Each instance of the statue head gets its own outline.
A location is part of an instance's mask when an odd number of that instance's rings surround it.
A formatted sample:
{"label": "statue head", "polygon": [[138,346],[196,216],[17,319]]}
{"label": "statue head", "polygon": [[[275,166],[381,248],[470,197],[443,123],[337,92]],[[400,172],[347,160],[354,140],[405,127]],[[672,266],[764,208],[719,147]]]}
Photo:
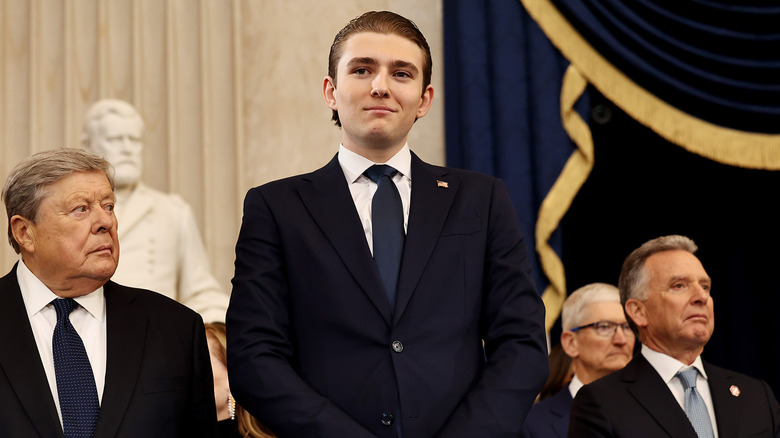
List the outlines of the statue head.
{"label": "statue head", "polygon": [[142,144],[141,139],[144,127],[143,119],[134,107],[125,101],[113,99],[105,99],[96,102],[87,110],[82,135],[82,146],[88,151],[105,158],[115,168],[115,183],[118,188],[133,186],[139,181],[142,169]]}

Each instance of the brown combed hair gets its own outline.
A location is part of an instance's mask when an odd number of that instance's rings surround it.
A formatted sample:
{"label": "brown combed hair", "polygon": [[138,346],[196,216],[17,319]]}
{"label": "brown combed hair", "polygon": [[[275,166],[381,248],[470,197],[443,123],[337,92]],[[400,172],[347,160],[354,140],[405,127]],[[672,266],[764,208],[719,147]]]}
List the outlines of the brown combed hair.
{"label": "brown combed hair", "polygon": [[[408,39],[424,50],[424,65],[422,66],[423,80],[422,93],[430,85],[432,73],[432,60],[431,51],[426,39],[414,22],[398,14],[387,11],[369,11],[351,20],[335,37],[329,52],[328,74],[333,80],[335,87],[337,80],[337,70],[339,61],[342,55],[342,47],[345,41],[354,34],[366,32],[395,35]],[[337,111],[333,110],[332,120],[341,128],[341,123]]]}

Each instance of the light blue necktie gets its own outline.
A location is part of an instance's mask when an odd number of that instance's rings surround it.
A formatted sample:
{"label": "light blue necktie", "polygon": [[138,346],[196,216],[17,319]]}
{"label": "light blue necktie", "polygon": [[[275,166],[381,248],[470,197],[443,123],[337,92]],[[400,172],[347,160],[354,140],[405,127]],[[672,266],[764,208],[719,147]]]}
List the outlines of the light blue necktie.
{"label": "light blue necktie", "polygon": [[699,371],[695,368],[691,368],[687,370],[678,372],[676,375],[680,380],[684,389],[684,409],[699,438],[713,438],[714,436],[711,420],[706,406],[701,396],[696,388],[696,381]]}
{"label": "light blue necktie", "polygon": [[65,438],[91,438],[94,434],[100,407],[93,372],[82,340],[69,320],[69,315],[78,305],[72,298],[52,300],[57,314],[57,322],[55,327],[52,341],[56,381]]}
{"label": "light blue necktie", "polygon": [[385,165],[373,165],[363,173],[378,185],[372,200],[372,217],[373,255],[379,271],[380,277],[392,309],[395,305],[396,291],[405,236],[404,231],[404,224],[403,209],[399,193],[392,178],[398,171],[392,167]]}

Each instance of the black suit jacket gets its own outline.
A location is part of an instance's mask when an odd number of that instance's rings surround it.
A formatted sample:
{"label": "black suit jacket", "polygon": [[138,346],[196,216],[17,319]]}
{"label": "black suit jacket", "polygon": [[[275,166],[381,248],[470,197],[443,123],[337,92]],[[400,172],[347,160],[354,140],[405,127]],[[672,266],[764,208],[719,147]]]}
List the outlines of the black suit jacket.
{"label": "black suit jacket", "polygon": [[[104,287],[106,304],[107,348],[105,384],[95,438],[122,437],[214,437],[216,433],[216,412],[210,362],[203,324],[199,315],[180,304],[155,292],[125,287],[109,281]],[[3,336],[0,352],[0,436],[17,438],[36,437],[45,438],[64,437],[62,428],[22,299],[15,268],[0,280],[0,332]]]}
{"label": "black suit jacket", "polygon": [[568,384],[556,394],[532,406],[524,425],[521,437],[526,438],[566,438],[569,424],[569,414],[573,399],[572,399]]}
{"label": "black suit jacket", "polygon": [[395,309],[390,308],[343,172],[336,157],[326,166],[312,173],[273,182],[249,191],[245,200],[243,221],[236,249],[236,267],[231,301],[228,311],[228,366],[231,385],[238,402],[281,437],[394,437],[399,431],[399,416],[404,438],[517,436],[527,412],[548,374],[544,327],[544,308],[531,280],[527,251],[504,183],[481,174],[427,165],[413,154],[411,204]]}
{"label": "black suit jacket", "polygon": [[[637,354],[625,368],[585,386],[577,394],[572,405],[569,437],[607,437],[660,438],[664,437],[697,438],[693,427],[666,384],[655,370],[641,354]],[[703,362],[710,387],[720,438],[751,437],[780,437],[780,408],[770,388],[765,382]],[[736,388],[740,389],[737,396],[732,391]]]}

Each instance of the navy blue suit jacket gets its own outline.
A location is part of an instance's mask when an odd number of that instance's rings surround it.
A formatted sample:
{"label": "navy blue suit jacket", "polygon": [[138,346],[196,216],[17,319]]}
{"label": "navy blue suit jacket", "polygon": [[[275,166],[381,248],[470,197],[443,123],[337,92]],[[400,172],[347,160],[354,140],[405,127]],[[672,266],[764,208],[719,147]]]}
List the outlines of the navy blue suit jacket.
{"label": "navy blue suit jacket", "polygon": [[524,424],[522,438],[566,438],[569,424],[569,414],[573,399],[567,384],[564,388],[554,395],[533,405]]}
{"label": "navy blue suit jacket", "polygon": [[393,437],[402,429],[403,438],[517,436],[527,413],[548,372],[544,326],[544,308],[532,282],[527,252],[505,184],[482,174],[427,165],[413,154],[411,205],[395,308],[390,308],[338,158],[313,173],[280,180],[248,191],[245,201],[243,221],[236,249],[236,262],[232,296],[227,316],[229,378],[236,400],[281,437]]}
{"label": "navy blue suit jacket", "polygon": [[[568,436],[574,438],[605,437],[626,438],[697,438],[695,430],[666,384],[648,361],[640,354],[636,354],[626,367],[581,388],[573,402]],[[716,417],[719,436],[723,438],[742,437],[767,438],[780,436],[780,407],[770,388],[765,382],[709,364],[704,362]]]}
{"label": "navy blue suit jacket", "polygon": [[[211,368],[203,323],[199,315],[182,305],[156,292],[126,287],[110,281],[105,284],[107,346],[105,385],[94,438],[183,437],[214,437],[216,433],[216,415]],[[60,421],[25,308],[14,267],[11,272],[0,280],[0,333],[4,334],[0,350],[0,436],[19,438],[55,438],[64,436]]]}

